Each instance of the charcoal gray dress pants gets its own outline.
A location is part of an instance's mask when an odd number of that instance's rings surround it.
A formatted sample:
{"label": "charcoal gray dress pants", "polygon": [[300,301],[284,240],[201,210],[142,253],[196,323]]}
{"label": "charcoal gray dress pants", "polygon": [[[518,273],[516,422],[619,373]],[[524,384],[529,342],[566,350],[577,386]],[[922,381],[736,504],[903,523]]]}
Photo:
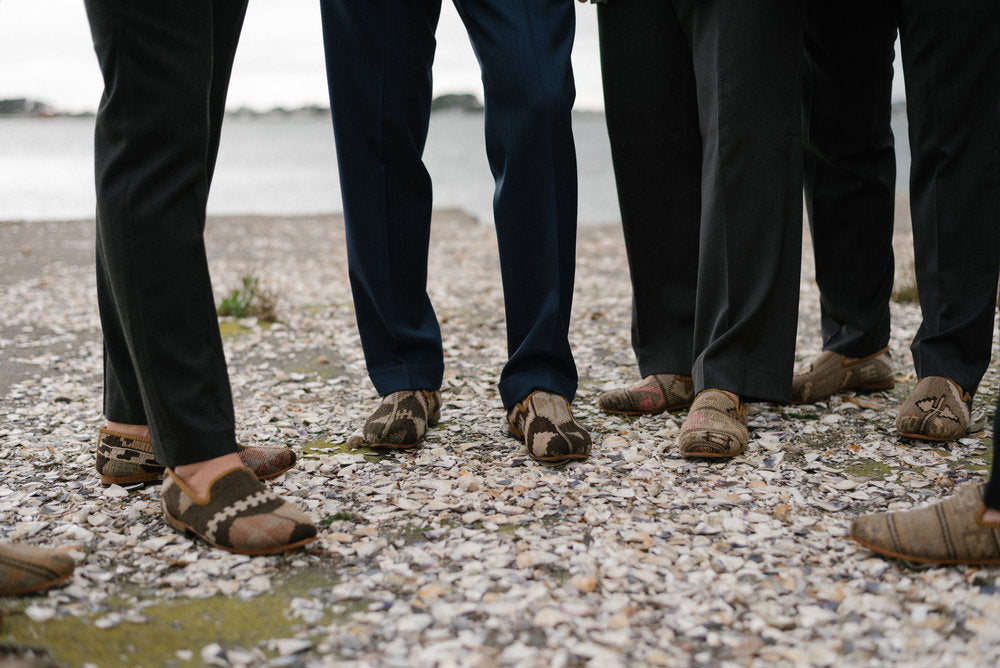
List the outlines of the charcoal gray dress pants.
{"label": "charcoal gray dress pants", "polygon": [[[909,141],[912,162],[909,182],[916,278],[923,321],[910,346],[918,377],[945,376],[974,393],[990,361],[1000,256],[1000,4],[993,0],[934,2],[927,0],[851,0],[833,3],[811,0],[807,4],[805,89],[804,94],[805,188],[816,259],[816,275],[821,294],[823,347],[852,357],[864,357],[887,345],[889,337],[889,309],[894,267],[892,245],[895,184],[894,140]],[[892,66],[897,25],[905,78],[909,138],[894,138],[890,126]]]}
{"label": "charcoal gray dress pants", "polygon": [[607,120],[633,290],[632,342],[641,374],[672,373],[693,376],[696,391],[719,387],[750,399],[787,400],[794,360],[802,234],[800,81],[804,7],[799,0],[613,0],[597,7]]}
{"label": "charcoal gray dress pants", "polygon": [[233,404],[211,286],[203,237],[207,198],[215,163],[230,73],[246,7],[246,0],[85,0],[92,35],[105,86],[96,120],[95,161],[97,204],[97,286],[105,354],[104,412],[109,421],[149,425],[156,461],[170,467],[204,460],[236,452]]}

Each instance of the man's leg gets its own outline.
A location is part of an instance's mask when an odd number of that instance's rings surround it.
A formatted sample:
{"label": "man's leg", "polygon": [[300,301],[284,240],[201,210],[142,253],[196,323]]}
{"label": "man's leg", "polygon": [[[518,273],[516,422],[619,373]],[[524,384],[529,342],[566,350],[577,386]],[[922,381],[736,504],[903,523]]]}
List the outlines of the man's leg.
{"label": "man's leg", "polygon": [[428,253],[432,204],[431,180],[421,160],[429,124],[431,93],[431,69],[441,0],[321,0],[328,80],[345,216],[350,277],[360,335],[371,380],[381,397],[404,390],[438,390],[442,382],[443,356],[439,327],[426,290]]}
{"label": "man's leg", "polygon": [[625,413],[656,413],[688,406],[693,398],[691,371],[701,203],[701,145],[693,67],[687,42],[670,4],[659,0],[632,0],[599,5],[598,14],[606,115],[632,288],[632,342],[642,381],[628,388],[615,390],[599,397],[599,403],[605,411]]}
{"label": "man's leg", "polygon": [[552,0],[456,0],[484,71],[486,139],[488,159],[497,183],[494,206],[505,298],[509,360],[501,375],[500,392],[506,409],[535,389],[551,390],[571,400],[576,390],[577,374],[567,338],[574,282],[577,191],[576,167],[571,114],[575,91],[570,59],[576,20],[572,3]]}
{"label": "man's leg", "polygon": [[246,2],[216,3],[189,2],[182,6],[90,0],[87,5],[106,88],[96,123],[96,143],[98,292],[107,357],[105,410],[109,421],[149,425],[158,462],[168,466],[195,462],[235,451],[234,417],[225,360],[218,328],[203,238],[209,179],[207,156],[219,134],[210,123],[213,80],[224,89],[230,65],[224,61],[213,71],[215,32],[226,34],[230,63]]}
{"label": "man's leg", "polygon": [[362,431],[369,445],[402,448],[416,446],[439,417],[443,359],[440,329],[426,289],[432,198],[431,182],[422,160],[430,117],[431,73],[440,0],[321,0],[328,81],[345,217],[349,270],[359,332],[370,377],[382,401],[366,422]]}
{"label": "man's leg", "polygon": [[672,3],[692,50],[703,150],[702,202],[692,376],[697,394],[677,440],[682,455],[690,457],[731,457],[742,453],[749,439],[744,399],[787,400],[790,392],[796,328],[801,250],[801,143],[800,84],[804,9],[800,1],[676,0]]}
{"label": "man's leg", "polygon": [[812,0],[806,3],[805,68],[803,102],[804,182],[820,297],[823,352],[793,377],[791,402],[812,403],[849,389],[885,389],[894,386],[894,373],[887,347],[890,328],[889,302],[893,285],[894,263],[892,244],[894,208],[895,159],[890,121],[895,32],[895,16],[887,0],[852,0],[835,4]]}
{"label": "man's leg", "polygon": [[574,4],[560,0],[455,0],[483,69],[487,155],[496,183],[494,206],[505,302],[509,359],[501,375],[499,388],[504,407],[508,410],[511,433],[524,438],[532,456],[549,462],[585,457],[590,451],[590,436],[573,418],[568,405],[576,392],[577,373],[568,339],[574,280],[577,203],[577,177],[571,113],[575,92],[570,58],[575,30]]}
{"label": "man's leg", "polygon": [[[226,97],[234,58],[246,9],[247,2],[224,2],[215,5],[211,28],[212,38],[212,69],[208,95],[208,111],[209,115],[206,169],[207,190],[210,186],[218,153]],[[121,357],[114,351],[126,350],[123,333],[112,319],[104,331],[105,346],[112,345],[113,351],[105,354],[104,401],[111,428],[126,432],[126,436],[130,435],[148,438],[149,432],[137,379],[131,364],[114,365],[114,360]],[[98,293],[109,299],[111,287],[106,276],[103,255],[98,252]],[[155,473],[160,474],[162,467],[155,466]],[[135,465],[123,468],[135,469]]]}
{"label": "man's leg", "polygon": [[970,394],[974,393],[990,361],[1000,253],[1000,108],[1000,4],[989,0],[968,0],[940,3],[913,0],[899,2],[900,37],[905,76],[912,162],[910,184],[917,282],[923,319],[911,347],[918,377],[939,376],[949,378]]}
{"label": "man's leg", "polygon": [[[315,539],[316,528],[308,517],[265,489],[237,454],[231,393],[214,304],[203,239],[205,212],[222,111],[211,106],[224,103],[228,74],[246,6],[245,0],[181,1],[164,4],[123,0],[87,0],[86,7],[105,87],[96,121],[95,152],[97,206],[98,298],[113,384],[106,407],[109,420],[137,425],[146,417],[157,461],[170,467],[162,489],[164,518],[172,527],[196,534],[212,546],[249,555],[284,551]],[[142,409],[128,404],[137,386]]]}
{"label": "man's leg", "polygon": [[746,397],[780,401],[788,397],[794,353],[801,250],[801,148],[800,81],[802,53],[803,7],[798,1],[675,0],[674,6],[690,42],[693,55],[703,147],[702,211],[693,375],[696,389],[721,388]]}
{"label": "man's leg", "polygon": [[888,343],[890,323],[889,308],[894,269],[892,243],[895,196],[895,160],[890,122],[895,26],[893,13],[885,0],[850,0],[834,3],[811,0],[806,3],[806,60],[803,97],[804,183],[816,263],[816,280],[820,289],[823,349],[859,359],[884,348]]}

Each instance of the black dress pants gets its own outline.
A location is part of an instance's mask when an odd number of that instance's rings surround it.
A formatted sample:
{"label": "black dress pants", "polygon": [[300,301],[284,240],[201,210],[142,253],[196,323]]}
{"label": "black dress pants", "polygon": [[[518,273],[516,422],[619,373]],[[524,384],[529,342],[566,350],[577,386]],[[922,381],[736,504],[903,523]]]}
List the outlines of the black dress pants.
{"label": "black dress pants", "polygon": [[95,162],[97,198],[97,285],[105,353],[105,414],[110,421],[149,425],[157,462],[170,467],[204,460],[236,452],[233,404],[211,286],[203,238],[207,198],[217,153],[230,71],[246,7],[246,0],[86,0],[86,8],[105,87],[96,121]]}
{"label": "black dress pants", "polygon": [[796,0],[621,0],[599,6],[598,13],[607,120],[633,289],[632,341],[641,374],[674,373],[693,376],[696,390],[719,387],[750,399],[786,400],[790,391],[796,331],[802,229],[800,95],[803,4]]}
{"label": "black dress pants", "polygon": [[[1000,4],[993,0],[855,0],[833,3],[811,0],[807,4],[805,110],[806,190],[823,312],[823,347],[851,356],[866,356],[887,344],[889,332],[889,303],[893,272],[891,244],[895,170],[889,117],[894,39],[898,25],[905,78],[911,158],[910,193],[916,276],[923,321],[911,345],[917,377],[945,376],[974,393],[990,361],[1000,253]],[[994,464],[985,495],[986,506],[1000,510],[1000,453],[996,444],[1000,416],[994,415]]]}
{"label": "black dress pants", "polygon": [[892,240],[895,172],[890,121],[893,45],[898,24],[905,77],[911,157],[910,194],[917,284],[923,320],[910,348],[918,377],[945,376],[974,393],[990,361],[1000,250],[1000,4],[993,0],[851,0],[835,3],[807,1],[806,77],[804,101],[805,187],[816,256],[817,281],[821,290],[823,347],[850,356],[863,357],[887,345],[889,334],[889,304],[893,275]]}

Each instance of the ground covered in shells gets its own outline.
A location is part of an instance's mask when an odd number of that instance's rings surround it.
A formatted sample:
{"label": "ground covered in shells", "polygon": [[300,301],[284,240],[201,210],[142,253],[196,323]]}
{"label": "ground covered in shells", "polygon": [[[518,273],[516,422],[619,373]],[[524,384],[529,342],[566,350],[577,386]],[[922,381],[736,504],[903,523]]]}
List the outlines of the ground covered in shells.
{"label": "ground covered in shells", "polygon": [[[898,439],[893,416],[915,382],[907,346],[920,320],[915,302],[893,303],[892,349],[898,381],[893,390],[803,406],[751,405],[751,442],[745,454],[726,462],[688,461],[678,455],[675,442],[684,413],[638,418],[602,415],[595,407],[596,394],[637,378],[629,342],[629,285],[620,229],[609,226],[581,227],[572,338],[582,382],[573,408],[595,437],[593,456],[560,469],[536,464],[505,431],[495,381],[506,357],[502,295],[493,229],[454,211],[435,214],[428,289],[441,320],[446,354],[442,419],[416,451],[389,453],[352,449],[346,444],[376,404],[355,330],[340,217],[215,219],[209,222],[210,253],[217,297],[253,274],[277,297],[278,323],[228,319],[223,325],[242,443],[290,444],[302,457],[298,468],[269,483],[322,524],[320,540],[288,555],[252,558],[215,551],[170,529],[160,518],[159,487],[102,487],[92,467],[101,413],[101,341],[94,296],[91,222],[0,224],[0,331],[2,422],[0,426],[0,529],[3,539],[69,549],[80,563],[69,585],[33,597],[2,600],[1,655],[27,651],[64,665],[503,666],[722,665],[727,666],[996,665],[1000,660],[998,570],[962,567],[921,569],[876,557],[846,537],[851,518],[860,513],[925,504],[989,473],[991,428],[950,444],[928,445]],[[804,256],[797,358],[805,361],[820,351],[817,296],[808,248]],[[976,400],[976,409],[991,413],[999,381],[991,369]],[[898,260],[902,283],[907,267],[904,238]]]}

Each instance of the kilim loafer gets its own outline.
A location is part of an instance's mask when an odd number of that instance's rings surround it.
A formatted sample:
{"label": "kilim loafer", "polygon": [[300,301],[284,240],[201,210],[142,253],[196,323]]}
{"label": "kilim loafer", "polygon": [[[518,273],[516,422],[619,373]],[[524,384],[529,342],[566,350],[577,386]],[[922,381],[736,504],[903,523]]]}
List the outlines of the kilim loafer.
{"label": "kilim loafer", "polygon": [[23,544],[9,543],[0,543],[0,596],[20,595],[40,591],[59,584],[67,580],[74,570],[75,562],[70,556],[58,551]]}
{"label": "kilim loafer", "polygon": [[725,392],[715,389],[705,389],[695,398],[687,418],[682,426],[678,441],[681,455],[687,457],[723,458],[737,456],[744,451],[749,439],[745,405]]}
{"label": "kilim loafer", "polygon": [[1000,564],[1000,522],[984,522],[983,483],[970,483],[961,486],[951,497],[926,507],[902,512],[885,512],[858,517],[851,524],[850,536],[864,546],[881,555],[922,563],[984,565]]}
{"label": "kilim loafer", "polygon": [[429,427],[437,423],[440,418],[440,391],[418,390],[402,390],[385,396],[378,407],[366,421],[363,428],[364,440],[368,446],[403,449],[416,446],[423,440]]}
{"label": "kilim loafer", "polygon": [[930,376],[919,380],[908,398],[899,409],[896,421],[896,427],[900,436],[930,441],[949,441],[957,439],[965,435],[969,425],[972,402],[972,397],[953,381],[947,378],[938,376]]}
{"label": "kilim loafer", "polygon": [[507,426],[509,434],[525,443],[530,456],[537,461],[547,463],[563,463],[588,457],[592,446],[591,436],[587,430],[577,422],[572,413],[569,401],[560,395],[544,391],[534,391],[508,411]]}
{"label": "kilim loafer", "polygon": [[[163,476],[165,467],[155,462],[151,440],[147,437],[137,436],[100,428],[95,465],[102,484],[130,484],[152,482]],[[247,446],[237,445],[237,453],[245,466],[249,467],[261,480],[275,477],[289,470],[295,465],[297,457],[294,451],[287,447],[269,446]]]}
{"label": "kilim loafer", "polygon": [[653,374],[628,387],[611,390],[600,395],[597,401],[599,408],[606,413],[630,415],[652,415],[688,407],[694,399],[694,389],[692,377],[673,374]]}
{"label": "kilim loafer", "polygon": [[214,547],[239,554],[256,555],[275,553],[303,545],[315,539],[318,531],[311,519],[297,508],[266,489],[249,468],[235,467],[217,476],[210,484],[205,497],[201,498],[169,468],[162,484],[161,502],[165,520],[177,530],[195,535]]}
{"label": "kilim loafer", "polygon": [[822,401],[835,394],[850,390],[874,391],[893,388],[895,379],[889,351],[886,347],[867,357],[849,361],[845,356],[829,350],[822,351],[807,367],[796,372],[793,377],[790,402],[798,404]]}

